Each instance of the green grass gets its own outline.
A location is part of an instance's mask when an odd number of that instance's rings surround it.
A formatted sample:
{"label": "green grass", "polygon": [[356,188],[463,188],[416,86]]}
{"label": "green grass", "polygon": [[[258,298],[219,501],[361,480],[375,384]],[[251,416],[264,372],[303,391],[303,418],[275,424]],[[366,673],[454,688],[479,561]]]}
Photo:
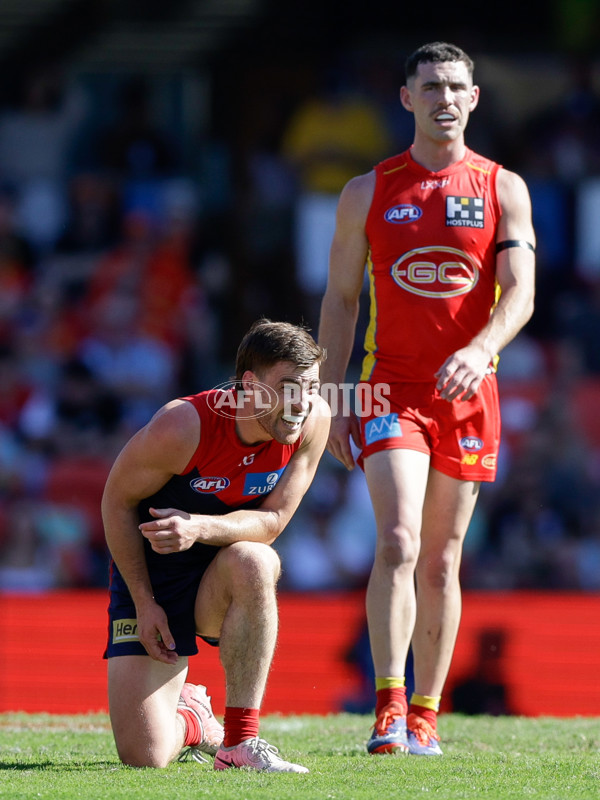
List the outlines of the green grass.
{"label": "green grass", "polygon": [[43,798],[50,800],[138,800],[283,800],[290,797],[296,800],[349,800],[401,798],[496,798],[503,800],[530,798],[564,800],[600,797],[600,720],[596,718],[552,719],[469,717],[445,715],[439,721],[445,755],[441,758],[367,756],[364,746],[372,718],[355,715],[307,716],[286,717],[265,716],[260,733],[279,748],[283,756],[308,766],[310,775],[271,775],[239,770],[214,772],[209,764],[175,763],[163,770],[133,769],[119,764],[106,715],[71,716],[0,714],[0,797],[12,800]]}

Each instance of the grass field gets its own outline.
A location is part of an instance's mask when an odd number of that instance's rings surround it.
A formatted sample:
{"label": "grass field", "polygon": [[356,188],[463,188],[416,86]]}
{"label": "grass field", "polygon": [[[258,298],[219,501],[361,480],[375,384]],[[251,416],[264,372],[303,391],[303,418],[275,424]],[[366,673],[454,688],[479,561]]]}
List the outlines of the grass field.
{"label": "grass field", "polygon": [[364,748],[372,718],[355,715],[264,717],[260,733],[279,748],[283,756],[308,766],[310,775],[271,775],[239,770],[213,772],[211,764],[175,763],[163,770],[135,769],[122,766],[117,759],[107,716],[99,714],[74,716],[0,714],[0,797],[9,799],[86,800],[194,800],[209,797],[213,800],[317,800],[360,800],[368,798],[497,798],[501,800],[536,798],[562,800],[600,798],[600,720],[596,718],[553,719],[469,717],[451,714],[441,717],[440,728],[445,755],[440,758],[368,756]]}

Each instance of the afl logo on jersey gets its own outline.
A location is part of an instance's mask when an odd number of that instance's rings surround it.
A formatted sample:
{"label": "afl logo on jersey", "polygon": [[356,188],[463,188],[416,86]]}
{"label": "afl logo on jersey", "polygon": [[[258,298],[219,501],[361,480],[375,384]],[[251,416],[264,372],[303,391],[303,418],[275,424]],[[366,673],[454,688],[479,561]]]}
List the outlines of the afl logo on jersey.
{"label": "afl logo on jersey", "polygon": [[464,449],[468,451],[477,451],[481,450],[483,446],[483,442],[480,438],[472,436],[466,436],[460,439],[460,446]]}
{"label": "afl logo on jersey", "polygon": [[388,222],[396,224],[402,224],[416,221],[418,219],[422,216],[422,210],[416,206],[408,204],[402,204],[389,208],[384,215],[384,219]]}
{"label": "afl logo on jersey", "polygon": [[468,293],[475,287],[479,278],[479,268],[463,251],[450,247],[438,246],[418,248],[406,253],[392,265],[391,274],[395,282],[404,289],[419,296],[435,298],[450,298]]}
{"label": "afl logo on jersey", "polygon": [[193,479],[190,483],[191,488],[198,493],[205,494],[217,493],[227,488],[230,484],[229,479],[221,477],[201,477]]}

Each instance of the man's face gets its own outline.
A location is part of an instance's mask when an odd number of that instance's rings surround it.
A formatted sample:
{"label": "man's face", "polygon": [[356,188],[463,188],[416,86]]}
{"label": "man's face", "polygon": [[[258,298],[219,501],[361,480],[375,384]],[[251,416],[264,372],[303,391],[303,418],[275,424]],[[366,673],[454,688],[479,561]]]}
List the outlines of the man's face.
{"label": "man's face", "polygon": [[319,394],[320,385],[319,374],[319,365],[315,364],[308,369],[302,370],[290,362],[279,362],[273,366],[256,374],[249,371],[244,375],[244,380],[256,380],[271,387],[274,406],[270,412],[256,417],[256,422],[268,436],[283,444],[293,444],[299,437],[308,416],[312,410],[315,397]]}
{"label": "man's face", "polygon": [[470,112],[476,107],[479,96],[479,87],[473,85],[471,77],[464,61],[435,63],[429,62],[419,64],[416,75],[408,80],[406,86],[401,87],[400,97],[403,106],[414,114],[417,136],[422,135],[435,142],[451,142],[461,137],[466,127]]}

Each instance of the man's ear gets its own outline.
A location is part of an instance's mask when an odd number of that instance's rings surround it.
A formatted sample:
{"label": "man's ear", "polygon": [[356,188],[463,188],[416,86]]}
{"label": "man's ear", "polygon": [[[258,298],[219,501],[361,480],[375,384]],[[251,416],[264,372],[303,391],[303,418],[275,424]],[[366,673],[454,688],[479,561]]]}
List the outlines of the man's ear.
{"label": "man's ear", "polygon": [[407,86],[401,86],[400,91],[400,101],[403,106],[407,111],[412,112],[413,108],[411,96],[410,91]]}
{"label": "man's ear", "polygon": [[255,373],[250,370],[246,370],[243,374],[241,379],[242,387],[245,391],[252,391],[253,385],[259,380],[255,374]]}
{"label": "man's ear", "polygon": [[480,89],[478,85],[474,85],[471,90],[471,97],[469,107],[469,112],[473,111],[479,103]]}

